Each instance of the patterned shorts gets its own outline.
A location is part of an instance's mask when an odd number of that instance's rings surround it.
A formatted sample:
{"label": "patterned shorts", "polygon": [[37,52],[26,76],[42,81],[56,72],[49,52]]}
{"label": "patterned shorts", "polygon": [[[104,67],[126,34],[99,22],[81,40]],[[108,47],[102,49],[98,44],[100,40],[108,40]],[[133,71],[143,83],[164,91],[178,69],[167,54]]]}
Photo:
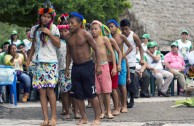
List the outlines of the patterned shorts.
{"label": "patterned shorts", "polygon": [[33,88],[39,89],[44,88],[50,87],[51,88],[55,88],[56,85],[58,81],[58,67],[57,63],[46,63],[42,62],[40,63],[36,63],[36,65],[35,70],[32,71],[33,75],[33,80],[32,84]]}
{"label": "patterned shorts", "polygon": [[60,92],[63,93],[61,92],[66,92],[70,91],[70,90],[72,86],[71,82],[71,78],[66,78],[65,75],[65,70],[60,70],[59,73],[59,81],[58,79],[59,82],[58,83],[60,87]]}

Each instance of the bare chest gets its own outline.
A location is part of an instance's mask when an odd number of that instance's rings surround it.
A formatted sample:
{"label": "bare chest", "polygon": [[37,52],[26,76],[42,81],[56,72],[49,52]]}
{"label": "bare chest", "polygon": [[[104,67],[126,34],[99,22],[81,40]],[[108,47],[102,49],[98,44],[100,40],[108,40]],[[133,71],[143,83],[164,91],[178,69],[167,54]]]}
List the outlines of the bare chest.
{"label": "bare chest", "polygon": [[82,37],[78,36],[73,36],[75,37],[71,37],[68,41],[69,46],[72,47],[80,47],[86,44],[86,40]]}

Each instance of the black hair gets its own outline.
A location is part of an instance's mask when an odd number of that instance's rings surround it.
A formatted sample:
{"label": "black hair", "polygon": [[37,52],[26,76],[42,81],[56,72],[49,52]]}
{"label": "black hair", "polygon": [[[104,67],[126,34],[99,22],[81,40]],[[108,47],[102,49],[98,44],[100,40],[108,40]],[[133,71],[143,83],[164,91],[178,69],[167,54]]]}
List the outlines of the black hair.
{"label": "black hair", "polygon": [[11,47],[14,46],[18,47],[14,44],[10,44],[8,47],[8,54],[11,54]]}
{"label": "black hair", "polygon": [[11,44],[7,41],[3,43],[3,47],[8,44],[10,45]]}
{"label": "black hair", "polygon": [[124,19],[120,21],[120,27],[125,27],[126,26],[130,27],[131,25],[130,21],[128,19]]}
{"label": "black hair", "polygon": [[85,26],[85,28],[90,30],[91,25],[89,24],[91,23],[86,23]]}
{"label": "black hair", "polygon": [[27,28],[26,31],[27,32],[31,31],[31,28]]}
{"label": "black hair", "polygon": [[82,23],[83,20],[82,20],[76,16],[70,15],[69,18],[75,18],[76,21],[80,23]]}
{"label": "black hair", "polygon": [[68,20],[63,16],[61,17],[60,18],[61,22],[58,24],[62,25],[66,25],[69,24]]}
{"label": "black hair", "polygon": [[[40,15],[39,18],[39,24],[35,30],[33,34],[33,38],[34,36],[33,41],[34,42],[36,42],[36,34],[38,30],[41,26],[41,16],[43,15]],[[43,45],[43,47],[46,43],[46,39],[45,41],[46,35],[46,34],[42,32],[40,35],[40,40],[42,41]],[[50,14],[52,18],[50,23],[47,25],[44,26],[49,29],[49,24],[54,20],[54,16],[53,18],[52,14],[48,13]],[[44,12],[47,12],[49,8],[44,8]]]}
{"label": "black hair", "polygon": [[13,40],[14,40],[13,36],[17,35],[17,39],[18,39],[18,35],[17,34],[13,34],[10,36],[11,44],[13,44]]}

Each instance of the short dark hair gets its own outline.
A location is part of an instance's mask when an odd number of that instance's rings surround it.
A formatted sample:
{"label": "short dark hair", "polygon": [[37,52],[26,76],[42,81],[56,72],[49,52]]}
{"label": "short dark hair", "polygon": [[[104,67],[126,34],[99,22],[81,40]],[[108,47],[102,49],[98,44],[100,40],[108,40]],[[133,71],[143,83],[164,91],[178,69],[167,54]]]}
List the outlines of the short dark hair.
{"label": "short dark hair", "polygon": [[10,45],[11,44],[7,41],[6,40],[3,44],[3,47],[8,44]]}
{"label": "short dark hair", "polygon": [[130,27],[131,25],[130,21],[128,19],[124,19],[120,21],[120,27],[125,27],[126,26]]}

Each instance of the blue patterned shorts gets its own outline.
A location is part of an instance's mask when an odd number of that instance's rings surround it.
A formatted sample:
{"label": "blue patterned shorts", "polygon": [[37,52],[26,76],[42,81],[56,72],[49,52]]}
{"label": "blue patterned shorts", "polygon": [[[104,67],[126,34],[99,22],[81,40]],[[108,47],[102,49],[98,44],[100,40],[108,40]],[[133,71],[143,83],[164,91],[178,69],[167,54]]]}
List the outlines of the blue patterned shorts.
{"label": "blue patterned shorts", "polygon": [[66,78],[65,75],[65,70],[60,70],[59,73],[59,82],[58,83],[60,87],[60,91],[61,93],[70,91],[70,90],[72,86],[71,82],[71,78]]}
{"label": "blue patterned shorts", "polygon": [[33,75],[33,80],[32,84],[33,88],[39,89],[44,88],[50,87],[51,88],[55,88],[56,85],[58,81],[58,67],[57,63],[46,63],[42,62],[40,63],[36,63],[36,65],[35,70],[32,71]]}

